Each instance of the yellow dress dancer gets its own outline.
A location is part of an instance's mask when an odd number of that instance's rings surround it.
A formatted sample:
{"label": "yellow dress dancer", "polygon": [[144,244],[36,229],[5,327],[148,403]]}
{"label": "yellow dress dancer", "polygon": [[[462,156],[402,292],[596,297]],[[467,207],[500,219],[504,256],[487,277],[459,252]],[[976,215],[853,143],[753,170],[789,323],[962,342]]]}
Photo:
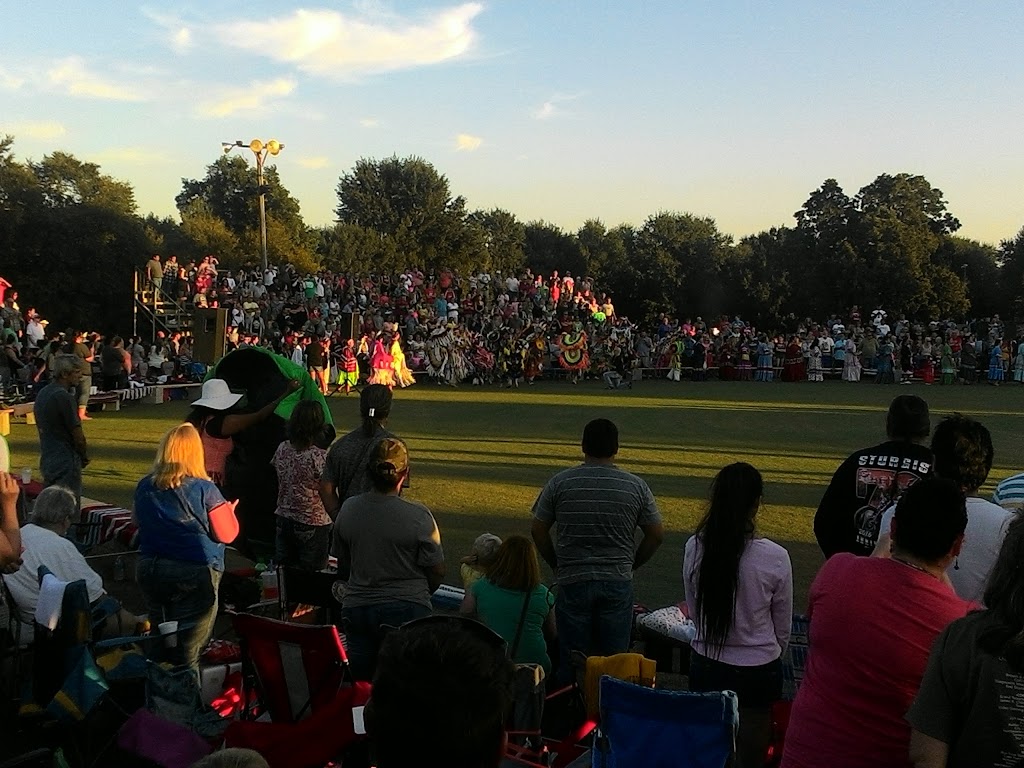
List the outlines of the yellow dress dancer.
{"label": "yellow dress dancer", "polygon": [[399,338],[395,336],[390,349],[390,353],[392,357],[392,364],[395,375],[395,380],[398,385],[403,388],[415,384],[415,379],[406,362],[405,356],[400,344]]}

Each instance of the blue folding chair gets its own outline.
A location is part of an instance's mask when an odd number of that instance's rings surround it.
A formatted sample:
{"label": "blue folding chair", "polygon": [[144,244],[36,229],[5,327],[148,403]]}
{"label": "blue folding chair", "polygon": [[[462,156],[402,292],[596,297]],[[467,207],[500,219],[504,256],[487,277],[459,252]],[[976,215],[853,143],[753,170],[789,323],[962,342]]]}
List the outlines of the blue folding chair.
{"label": "blue folding chair", "polygon": [[723,768],[733,762],[739,718],[737,695],[730,691],[715,693],[695,693],[652,689],[604,676],[600,682],[601,726],[595,737],[592,759],[592,768]]}

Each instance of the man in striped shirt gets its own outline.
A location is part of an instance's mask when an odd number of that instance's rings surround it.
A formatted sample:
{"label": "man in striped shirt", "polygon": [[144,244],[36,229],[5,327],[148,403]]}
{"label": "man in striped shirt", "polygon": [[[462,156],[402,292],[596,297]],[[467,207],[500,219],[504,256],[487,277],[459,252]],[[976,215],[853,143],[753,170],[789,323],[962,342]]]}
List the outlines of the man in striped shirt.
{"label": "man in striped shirt", "polygon": [[[575,649],[588,655],[611,655],[629,650],[633,615],[632,573],[647,561],[661,545],[665,533],[653,494],[644,480],[614,465],[618,449],[617,425],[606,419],[595,419],[585,426],[582,441],[584,463],[556,474],[548,481],[534,504],[532,534],[539,551],[555,572],[558,584],[555,612],[560,651],[558,678],[564,680],[571,678],[570,655]],[[635,532],[638,527],[644,536],[636,546]],[[556,531],[556,541],[552,541],[551,528]]]}
{"label": "man in striped shirt", "polygon": [[992,502],[1008,510],[1019,513],[1024,511],[1024,471],[1005,479],[998,484],[992,496]]}

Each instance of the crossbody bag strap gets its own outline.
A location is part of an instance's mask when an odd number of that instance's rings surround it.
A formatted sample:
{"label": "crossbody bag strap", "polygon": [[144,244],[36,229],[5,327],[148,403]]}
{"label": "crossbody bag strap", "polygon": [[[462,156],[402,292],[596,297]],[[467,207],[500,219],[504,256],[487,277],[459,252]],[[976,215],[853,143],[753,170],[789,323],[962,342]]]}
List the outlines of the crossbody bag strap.
{"label": "crossbody bag strap", "polygon": [[526,593],[519,621],[512,645],[509,652],[509,657],[514,660],[519,646],[524,627],[529,605],[532,595],[532,589]]}

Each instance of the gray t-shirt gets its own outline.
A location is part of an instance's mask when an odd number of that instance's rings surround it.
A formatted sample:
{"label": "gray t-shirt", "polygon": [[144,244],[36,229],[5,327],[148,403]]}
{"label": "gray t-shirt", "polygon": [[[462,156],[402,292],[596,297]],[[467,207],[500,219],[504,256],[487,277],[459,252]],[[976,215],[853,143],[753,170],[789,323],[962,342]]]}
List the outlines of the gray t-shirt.
{"label": "gray t-shirt", "polygon": [[444,563],[444,559],[439,530],[430,511],[422,504],[374,492],[370,492],[347,499],[342,506],[334,523],[333,536],[334,551],[339,560],[339,571],[343,572],[348,564],[349,578],[342,607],[349,608],[392,601],[409,602],[430,607],[430,593],[425,570]]}
{"label": "gray t-shirt", "polygon": [[395,437],[392,433],[379,426],[373,436],[367,437],[362,428],[352,431],[338,440],[331,446],[327,455],[323,479],[332,482],[339,500],[343,503],[349,498],[372,490],[372,484],[367,473],[367,467],[370,455],[374,446],[383,439]]}
{"label": "gray t-shirt", "polygon": [[533,518],[545,523],[554,523],[556,532],[557,578],[560,584],[602,580],[631,580],[635,549],[635,532],[638,526],[659,524],[661,520],[653,494],[644,480],[613,465],[585,463],[557,474],[549,480],[534,503]]}

